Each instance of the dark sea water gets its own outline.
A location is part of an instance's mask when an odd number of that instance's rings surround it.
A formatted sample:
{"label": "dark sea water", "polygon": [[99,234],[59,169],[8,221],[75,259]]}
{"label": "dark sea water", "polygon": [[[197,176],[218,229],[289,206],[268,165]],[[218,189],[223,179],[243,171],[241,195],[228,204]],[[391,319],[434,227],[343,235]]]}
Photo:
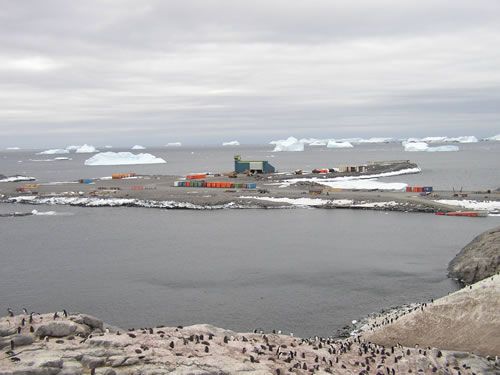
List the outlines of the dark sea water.
{"label": "dark sea water", "polygon": [[[352,320],[390,306],[438,297],[456,289],[456,285],[446,277],[446,264],[475,235],[498,224],[498,218],[450,218],[431,215],[342,210],[298,209],[284,210],[232,210],[199,212],[133,208],[83,208],[64,206],[35,206],[40,211],[54,210],[61,215],[0,218],[0,309],[10,306],[19,310],[24,306],[37,312],[64,308],[91,313],[113,324],[125,327],[149,326],[158,324],[177,325],[208,323],[245,332],[254,328],[279,329],[303,336],[332,334]],[[31,206],[1,205],[1,210],[31,211]]]}
{"label": "dark sea water", "polygon": [[[134,208],[83,208],[64,206],[37,206],[0,204],[0,212],[25,211],[56,211],[58,215],[0,218],[0,309],[4,311],[9,306],[19,311],[24,306],[30,310],[51,311],[64,308],[91,313],[112,324],[127,327],[208,323],[240,331],[258,328],[291,331],[300,336],[330,335],[352,320],[390,306],[436,298],[456,289],[454,282],[446,278],[446,266],[456,253],[477,234],[500,224],[499,218],[457,218],[418,214],[341,210],[301,209],[275,210],[174,211]],[[109,176],[113,172],[176,174],[200,171],[228,171],[232,169],[232,156],[239,152],[246,158],[266,158],[281,171],[366,162],[370,160],[409,159],[418,163],[422,170],[422,174],[391,177],[382,180],[428,185],[438,188],[486,189],[500,187],[500,142],[460,145],[460,152],[430,153],[406,153],[399,144],[363,145],[347,150],[328,150],[324,148],[309,148],[305,152],[272,154],[269,147],[260,147],[145,150],[168,160],[167,164],[123,167],[85,167],[82,162],[91,155],[70,155],[71,161],[36,162],[28,160],[54,157],[34,155],[34,151],[0,152],[0,175],[26,174],[36,177],[41,181],[66,181],[87,177]]]}

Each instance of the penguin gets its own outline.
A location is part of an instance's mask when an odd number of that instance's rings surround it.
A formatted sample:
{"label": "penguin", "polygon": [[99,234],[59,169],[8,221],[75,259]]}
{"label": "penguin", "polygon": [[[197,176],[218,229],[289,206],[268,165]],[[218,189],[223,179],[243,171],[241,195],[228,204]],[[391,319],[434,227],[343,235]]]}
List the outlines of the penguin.
{"label": "penguin", "polygon": [[63,309],[63,313],[64,317],[68,318],[66,317],[68,317],[68,313],[67,310]]}
{"label": "penguin", "polygon": [[15,344],[13,340],[10,340],[10,347],[12,351],[15,349]]}
{"label": "penguin", "polygon": [[173,349],[174,349],[174,343],[172,340],[169,345],[170,348]]}
{"label": "penguin", "polygon": [[34,333],[34,329],[33,326],[30,326],[30,333]]}
{"label": "penguin", "polygon": [[53,320],[56,320],[59,316],[57,312],[55,312],[53,316]]}
{"label": "penguin", "polygon": [[22,310],[25,315],[28,315],[28,312],[26,308],[23,308]]}
{"label": "penguin", "polygon": [[204,348],[205,353],[209,353],[209,347],[207,346],[205,346],[205,350]]}
{"label": "penguin", "polygon": [[14,313],[12,309],[11,308],[7,308],[7,310],[9,317],[14,317]]}
{"label": "penguin", "polygon": [[21,322],[21,326],[24,326],[26,321],[25,318],[22,318]]}

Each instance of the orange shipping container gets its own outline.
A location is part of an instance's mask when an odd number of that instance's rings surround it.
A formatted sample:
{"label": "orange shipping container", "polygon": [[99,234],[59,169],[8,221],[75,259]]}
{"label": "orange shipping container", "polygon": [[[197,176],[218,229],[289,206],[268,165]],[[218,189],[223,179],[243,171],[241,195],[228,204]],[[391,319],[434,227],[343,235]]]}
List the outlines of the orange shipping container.
{"label": "orange shipping container", "polygon": [[207,175],[205,174],[190,174],[192,175],[187,175],[186,178],[189,179],[203,179],[207,177]]}

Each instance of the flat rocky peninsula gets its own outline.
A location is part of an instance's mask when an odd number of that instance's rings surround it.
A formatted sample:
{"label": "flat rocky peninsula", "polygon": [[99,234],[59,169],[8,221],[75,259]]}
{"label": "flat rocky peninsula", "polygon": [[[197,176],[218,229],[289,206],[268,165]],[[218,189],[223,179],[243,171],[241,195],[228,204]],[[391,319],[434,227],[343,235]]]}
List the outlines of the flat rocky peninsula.
{"label": "flat rocky peninsula", "polygon": [[[360,209],[411,212],[446,213],[469,209],[459,204],[473,202],[482,206],[500,207],[500,191],[483,190],[464,192],[447,191],[407,192],[398,183],[388,186],[373,180],[373,178],[419,173],[421,168],[409,161],[374,162],[361,172],[295,173],[279,173],[250,175],[229,173],[211,174],[204,176],[203,181],[212,187],[200,186],[200,181],[191,181],[184,176],[152,175],[133,175],[123,178],[108,177],[73,181],[53,181],[49,182],[25,181],[30,177],[18,176],[6,178],[0,184],[0,202],[39,204],[59,204],[90,207],[101,206],[122,206],[179,209],[267,208],[286,208],[304,206],[323,208]],[[341,188],[334,186],[347,181],[348,185]],[[190,186],[185,186],[178,182],[189,182]],[[480,214],[487,215],[488,208]],[[359,183],[364,185],[361,189]]]}
{"label": "flat rocky peninsula", "polygon": [[166,327],[162,326],[124,329],[109,326],[93,316],[80,313],[59,312],[46,314],[11,313],[0,319],[0,375],[57,374],[237,374],[495,374],[500,373],[500,316],[500,276],[496,275],[440,299],[373,318],[347,339],[323,338],[299,338],[274,332],[240,333],[204,324],[185,327]]}

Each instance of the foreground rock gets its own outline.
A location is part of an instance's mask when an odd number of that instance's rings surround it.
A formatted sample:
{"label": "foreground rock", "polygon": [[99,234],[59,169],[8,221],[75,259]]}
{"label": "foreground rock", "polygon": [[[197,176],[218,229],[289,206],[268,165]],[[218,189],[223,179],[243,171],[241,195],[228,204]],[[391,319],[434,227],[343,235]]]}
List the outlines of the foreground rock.
{"label": "foreground rock", "polygon": [[363,335],[365,339],[380,345],[391,346],[400,344],[404,346],[434,347],[444,349],[475,353],[484,356],[500,356],[500,276],[496,275],[428,304],[423,304],[400,316],[391,316],[379,318],[368,327],[368,331]]}
{"label": "foreground rock", "polygon": [[491,230],[485,232],[478,236],[458,253],[456,257],[451,261],[448,267],[449,276],[456,279],[465,284],[471,284],[496,274],[500,272],[500,226]]}
{"label": "foreground rock", "polygon": [[344,340],[324,339],[303,339],[271,333],[238,333],[207,325],[198,325],[187,327],[158,327],[127,330],[108,329],[96,318],[81,314],[72,314],[64,318],[60,313],[55,316],[51,314],[18,315],[0,319],[1,341],[7,344],[0,356],[0,375],[47,374],[131,374],[281,374],[291,373],[302,374],[405,374],[409,373],[472,374],[494,374],[499,370],[494,361],[471,354],[410,347],[385,347],[368,342],[362,335]]}

